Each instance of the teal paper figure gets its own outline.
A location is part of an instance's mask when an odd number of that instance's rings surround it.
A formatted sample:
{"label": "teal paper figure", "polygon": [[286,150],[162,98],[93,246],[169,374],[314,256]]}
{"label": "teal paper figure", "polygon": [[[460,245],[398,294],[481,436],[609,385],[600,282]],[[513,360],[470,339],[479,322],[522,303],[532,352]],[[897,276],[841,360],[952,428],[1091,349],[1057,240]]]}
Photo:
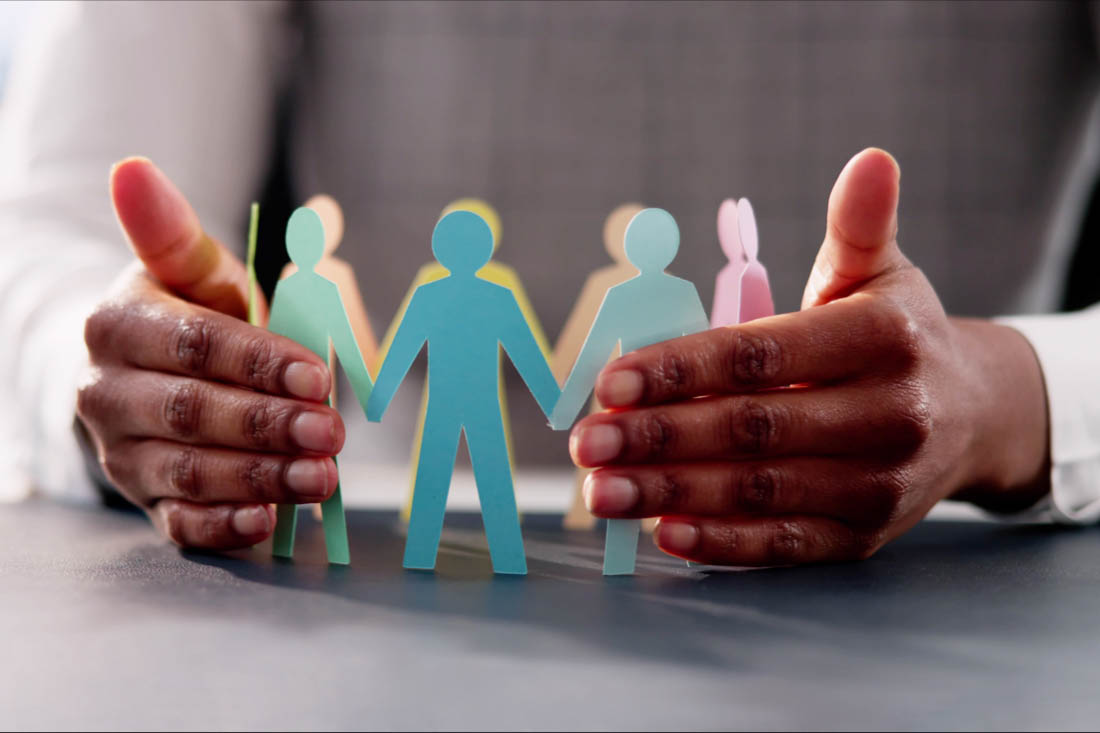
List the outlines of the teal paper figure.
{"label": "teal paper figure", "polygon": [[[337,286],[314,271],[324,252],[324,229],[320,218],[312,209],[301,207],[294,211],[288,222],[286,233],[287,252],[298,269],[296,273],[279,282],[273,296],[268,329],[287,337],[307,347],[327,363],[331,343],[364,410],[371,393],[371,379],[356,341]],[[329,563],[348,564],[350,560],[345,519],[339,483],[334,494],[322,504],[322,518]],[[273,541],[273,555],[292,558],[298,507],[293,504],[279,504],[277,510],[277,521]]]}
{"label": "teal paper figure", "polygon": [[428,350],[428,388],[426,413],[403,566],[410,569],[434,569],[460,433],[465,430],[494,571],[503,574],[527,574],[526,563],[499,401],[499,349],[503,347],[545,414],[549,414],[561,392],[511,290],[476,277],[477,271],[490,261],[494,238],[487,223],[477,214],[459,209],[439,219],[432,236],[432,253],[449,273],[448,277],[419,286],[415,291],[380,370],[367,407],[368,421],[380,421],[395,393],[425,342]]}
{"label": "teal paper figure", "polygon": [[[639,271],[638,275],[608,290],[551,417],[551,426],[556,430],[565,430],[571,426],[594,386],[596,378],[616,345],[620,345],[623,354],[655,343],[708,329],[708,318],[693,283],[663,272],[678,253],[680,234],[673,216],[661,209],[648,208],[635,215],[626,229],[625,250],[627,258]],[[606,576],[634,573],[640,520],[608,520],[603,571]]]}

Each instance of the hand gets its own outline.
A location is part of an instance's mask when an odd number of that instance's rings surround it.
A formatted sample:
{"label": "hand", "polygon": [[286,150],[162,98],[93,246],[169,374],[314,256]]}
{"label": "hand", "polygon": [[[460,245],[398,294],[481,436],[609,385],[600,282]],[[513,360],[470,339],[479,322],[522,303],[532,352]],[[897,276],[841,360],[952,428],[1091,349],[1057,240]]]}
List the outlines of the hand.
{"label": "hand", "polygon": [[324,362],[303,346],[246,323],[247,281],[244,265],[229,252],[202,232],[195,214],[178,190],[146,159],[128,159],[112,171],[111,191],[116,213],[140,261],[121,275],[110,294],[87,320],[85,334],[90,361],[78,395],[78,414],[95,442],[106,475],[127,498],[145,510],[160,531],[179,545],[210,549],[229,549],[253,545],[271,535],[275,512],[269,504],[319,502],[332,494],[338,481],[333,457],[343,444],[344,429],[337,411],[322,404],[329,393],[330,376]]}
{"label": "hand", "polygon": [[583,419],[571,435],[571,452],[577,464],[596,468],[585,485],[587,507],[599,516],[616,518],[662,516],[655,539],[663,551],[700,563],[769,566],[864,558],[917,523],[942,497],[966,498],[996,511],[1028,507],[1049,490],[1045,391],[1037,361],[1023,335],[992,323],[948,318],[926,278],[901,253],[896,242],[899,171],[891,156],[871,149],[853,158],[839,176],[829,200],[827,232],[806,290],[802,311],[701,333],[638,350],[606,366],[597,383],[596,396],[611,410]]}

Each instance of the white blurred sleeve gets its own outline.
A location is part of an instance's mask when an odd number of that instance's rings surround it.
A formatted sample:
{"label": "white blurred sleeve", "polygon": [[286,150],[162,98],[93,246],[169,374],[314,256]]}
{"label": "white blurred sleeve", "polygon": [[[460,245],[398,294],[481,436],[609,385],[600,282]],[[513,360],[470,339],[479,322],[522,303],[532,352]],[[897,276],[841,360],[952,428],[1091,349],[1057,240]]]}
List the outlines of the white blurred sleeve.
{"label": "white blurred sleeve", "polygon": [[45,4],[13,60],[8,91],[0,106],[0,403],[5,407],[0,434],[0,453],[29,484],[13,492],[36,490],[77,499],[94,497],[72,430],[77,373],[87,358],[82,335],[84,319],[131,256],[112,211],[107,188],[109,170],[113,162],[131,155],[147,155],[172,178],[193,204],[207,231],[231,246],[237,246],[249,199],[257,191],[269,145],[271,118],[286,44],[285,7],[280,3],[131,3]]}
{"label": "white blurred sleeve", "polygon": [[1100,304],[1083,311],[1067,314],[1012,317],[997,320],[1020,331],[1031,343],[1039,359],[1046,385],[1050,425],[1051,477],[1051,495],[1028,513],[1068,524],[1094,523],[1100,518]]}

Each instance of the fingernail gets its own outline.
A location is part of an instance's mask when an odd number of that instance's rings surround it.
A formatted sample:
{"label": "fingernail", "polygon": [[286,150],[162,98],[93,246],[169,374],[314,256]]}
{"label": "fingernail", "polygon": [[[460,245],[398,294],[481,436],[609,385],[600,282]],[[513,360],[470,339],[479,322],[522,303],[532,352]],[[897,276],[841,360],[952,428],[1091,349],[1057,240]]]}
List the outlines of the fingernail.
{"label": "fingernail", "polygon": [[266,507],[254,506],[238,509],[234,512],[231,519],[231,524],[234,531],[241,536],[250,536],[267,533],[270,529],[270,519]]}
{"label": "fingernail", "polygon": [[613,425],[603,424],[581,428],[574,432],[571,438],[570,450],[575,462],[585,466],[593,466],[605,463],[617,457],[622,450],[623,438],[620,429]]}
{"label": "fingernail", "polygon": [[656,534],[657,543],[659,547],[675,554],[688,554],[694,550],[699,541],[700,534],[698,528],[693,524],[677,521],[671,521],[661,520],[658,526]]}
{"label": "fingernail", "polygon": [[639,491],[635,483],[626,477],[609,475],[597,472],[590,474],[586,479],[584,486],[584,495],[586,506],[590,512],[599,514],[624,512],[633,508],[637,503],[639,496]]}
{"label": "fingernail", "polygon": [[290,490],[305,497],[322,497],[328,493],[328,460],[306,459],[299,459],[290,464],[285,474],[285,483]]}
{"label": "fingernail", "polygon": [[291,424],[290,433],[293,440],[303,449],[322,453],[334,451],[336,442],[334,421],[330,416],[314,412],[307,411],[300,414]]}
{"label": "fingernail", "polygon": [[284,384],[289,393],[299,398],[320,401],[328,396],[327,390],[328,382],[325,372],[321,368],[306,362],[294,362],[285,369],[284,376]]}
{"label": "fingernail", "polygon": [[597,387],[597,395],[600,402],[607,407],[620,407],[633,405],[641,399],[644,387],[644,381],[642,376],[639,372],[632,370],[620,370],[599,377]]}

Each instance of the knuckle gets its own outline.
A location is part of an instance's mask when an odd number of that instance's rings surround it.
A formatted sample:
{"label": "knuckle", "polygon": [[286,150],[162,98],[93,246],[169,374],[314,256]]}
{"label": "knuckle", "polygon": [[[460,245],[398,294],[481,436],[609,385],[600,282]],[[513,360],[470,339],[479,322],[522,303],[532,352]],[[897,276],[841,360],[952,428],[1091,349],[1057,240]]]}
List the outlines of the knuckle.
{"label": "knuckle", "polygon": [[106,405],[105,390],[101,373],[97,370],[89,370],[82,378],[77,388],[76,399],[76,409],[77,415],[86,421],[91,420],[102,413]]}
{"label": "knuckle", "polygon": [[278,442],[277,436],[288,431],[285,427],[289,422],[285,410],[268,398],[257,398],[249,401],[243,412],[241,429],[244,437],[248,444],[259,449],[269,449]]}
{"label": "knuckle", "polygon": [[256,390],[271,391],[278,386],[278,380],[283,368],[283,360],[275,356],[273,346],[267,338],[257,337],[251,337],[245,345],[243,358],[244,376],[244,382]]}
{"label": "knuckle", "polygon": [[880,308],[876,311],[877,317],[873,324],[876,334],[887,335],[892,351],[903,366],[912,366],[922,358],[924,350],[924,337],[921,325],[907,306],[894,300],[885,300]]}
{"label": "knuckle", "polygon": [[745,511],[759,513],[768,511],[774,507],[780,478],[778,469],[768,466],[762,466],[745,471],[741,477],[740,484],[732,494],[736,507]]}
{"label": "knuckle", "polygon": [[783,355],[782,348],[777,340],[768,334],[737,331],[732,347],[731,363],[734,379],[738,384],[749,387],[771,384],[781,372]]}
{"label": "knuckle", "polygon": [[894,428],[902,444],[909,447],[917,448],[925,444],[932,436],[935,422],[932,398],[928,390],[923,384],[911,382],[904,386],[900,404],[894,412]]}
{"label": "knuckle", "polygon": [[177,452],[170,462],[168,469],[168,482],[173,491],[182,498],[193,500],[198,499],[202,493],[202,485],[201,452],[195,447],[184,447]]}
{"label": "knuckle", "polygon": [[90,353],[96,355],[105,351],[109,350],[114,334],[123,315],[117,306],[109,304],[100,304],[86,320],[84,326],[84,339]]}
{"label": "knuckle", "polygon": [[683,505],[686,492],[685,486],[680,477],[669,471],[661,471],[654,477],[649,488],[650,492],[649,502],[656,513],[671,513],[677,510]]}
{"label": "knuckle", "polygon": [[239,466],[237,480],[247,497],[257,500],[264,500],[270,495],[272,486],[277,482],[279,471],[272,462],[260,456],[252,456],[242,461]]}
{"label": "knuckle", "polygon": [[198,432],[201,423],[205,400],[202,388],[194,382],[184,381],[170,387],[164,403],[163,414],[164,420],[171,433],[180,438],[189,438]]}
{"label": "knuckle", "polygon": [[203,373],[210,358],[214,336],[214,327],[208,319],[201,317],[189,317],[179,321],[175,327],[172,339],[172,352],[181,370],[187,373]]}
{"label": "knuckle", "polygon": [[852,560],[865,560],[874,555],[883,544],[881,536],[876,533],[861,533],[853,536],[849,548]]}
{"label": "knuckle", "polygon": [[903,502],[910,484],[909,473],[905,468],[897,467],[880,472],[876,477],[872,494],[872,498],[868,503],[868,513],[870,521],[874,524],[880,526],[885,526],[897,519],[903,508]]}
{"label": "knuckle", "polygon": [[195,532],[194,543],[200,547],[215,547],[220,544],[225,532],[227,511],[220,511],[206,510],[201,512]]}
{"label": "knuckle", "polygon": [[730,401],[728,423],[729,441],[734,451],[749,454],[764,454],[773,449],[779,442],[781,411],[777,406],[770,406],[753,398],[744,398]]}
{"label": "knuckle", "polygon": [[657,412],[645,416],[635,425],[634,436],[636,449],[645,460],[656,460],[665,456],[676,442],[676,430],[675,423],[665,414]]}
{"label": "knuckle", "polygon": [[98,458],[99,464],[105,475],[115,486],[121,486],[125,483],[124,478],[131,467],[131,461],[127,460],[118,450],[109,450],[102,451]]}
{"label": "knuckle", "polygon": [[767,556],[769,561],[775,564],[785,564],[795,562],[804,556],[809,539],[805,530],[799,523],[791,521],[780,521],[768,539]]}
{"label": "knuckle", "polygon": [[654,392],[662,394],[679,394],[691,382],[692,363],[679,349],[670,347],[665,349],[655,363],[651,376],[653,383]]}

